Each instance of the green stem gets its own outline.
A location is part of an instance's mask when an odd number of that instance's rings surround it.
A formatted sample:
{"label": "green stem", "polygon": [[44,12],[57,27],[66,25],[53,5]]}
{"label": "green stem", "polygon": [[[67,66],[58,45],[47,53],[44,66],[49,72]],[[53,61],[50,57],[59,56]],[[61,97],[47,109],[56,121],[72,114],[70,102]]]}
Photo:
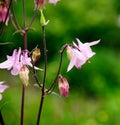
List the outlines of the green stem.
{"label": "green stem", "polygon": [[60,53],[60,60],[58,69],[57,73],[53,82],[47,91],[48,94],[52,93],[56,85],[60,72],[62,64],[63,54],[67,46],[67,44],[66,44],[61,48]]}
{"label": "green stem", "polygon": [[37,118],[37,121],[36,125],[39,125],[41,119],[41,115],[43,106],[44,98],[44,94],[42,92],[40,102],[39,110]]}
{"label": "green stem", "polygon": [[34,11],[34,14],[31,20],[29,26],[28,24],[27,30],[29,30],[33,23],[35,19],[37,12],[37,7]]}
{"label": "green stem", "polygon": [[44,99],[45,93],[44,94],[46,81],[46,77],[47,63],[47,50],[46,45],[45,32],[45,26],[42,26],[42,34],[44,49],[44,73],[43,84],[41,97],[40,102],[39,110],[38,114],[37,121],[36,125],[39,125],[41,118],[41,114],[43,106]]}
{"label": "green stem", "polygon": [[25,4],[24,0],[22,0],[23,13],[23,20],[24,30],[26,27],[26,16],[25,10],[25,6],[24,2]]}
{"label": "green stem", "polygon": [[21,116],[20,125],[23,125],[24,115],[24,106],[25,94],[25,87],[23,83],[22,86],[22,94],[21,107]]}
{"label": "green stem", "polygon": [[[13,4],[11,6],[12,16],[13,14],[13,19],[16,31],[17,30],[21,30],[21,29],[20,25],[19,25],[15,15]],[[12,18],[11,19],[12,21]]]}

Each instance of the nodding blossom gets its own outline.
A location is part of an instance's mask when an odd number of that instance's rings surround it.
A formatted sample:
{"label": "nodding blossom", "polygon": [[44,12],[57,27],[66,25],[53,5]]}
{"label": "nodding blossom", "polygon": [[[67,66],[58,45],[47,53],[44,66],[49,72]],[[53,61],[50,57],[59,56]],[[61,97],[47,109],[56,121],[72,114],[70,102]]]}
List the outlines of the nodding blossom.
{"label": "nodding blossom", "polygon": [[[46,3],[46,0],[34,0],[35,6],[35,8],[40,9],[38,8],[42,8]],[[54,4],[54,5],[59,1],[57,0],[48,0],[48,2]]]}
{"label": "nodding blossom", "polygon": [[[24,65],[31,66],[32,67],[31,59],[32,58],[28,57],[28,52],[26,51],[22,51],[20,47],[18,51],[15,49],[13,52],[12,56],[7,56],[7,60],[1,63],[0,64],[0,69],[6,69],[11,70],[11,74],[14,75],[18,75],[21,69]],[[40,69],[36,67],[35,67],[35,69]]]}
{"label": "nodding blossom", "polygon": [[1,82],[0,83],[0,100],[2,100],[2,96],[1,92],[2,94],[5,90],[6,89],[9,87],[6,85],[1,85],[5,82],[3,81]]}
{"label": "nodding blossom", "polygon": [[[0,22],[4,22],[6,17],[9,5],[7,0],[3,0],[5,1],[0,1]],[[8,16],[6,20],[5,25],[8,25],[8,22],[10,18],[10,14],[8,14]]]}
{"label": "nodding blossom", "polygon": [[60,77],[58,81],[58,87],[61,95],[64,95],[62,96],[67,97],[69,92],[69,85],[67,79],[63,77]]}
{"label": "nodding blossom", "polygon": [[88,61],[90,57],[91,58],[94,54],[95,56],[95,51],[94,53],[90,47],[99,43],[101,41],[99,40],[88,43],[82,43],[77,37],[76,41],[77,39],[78,45],[76,45],[73,41],[73,45],[72,46],[70,45],[67,46],[67,50],[68,58],[70,59],[70,63],[68,67],[67,71],[70,71],[73,67],[74,66],[78,69],[80,69],[82,65]]}

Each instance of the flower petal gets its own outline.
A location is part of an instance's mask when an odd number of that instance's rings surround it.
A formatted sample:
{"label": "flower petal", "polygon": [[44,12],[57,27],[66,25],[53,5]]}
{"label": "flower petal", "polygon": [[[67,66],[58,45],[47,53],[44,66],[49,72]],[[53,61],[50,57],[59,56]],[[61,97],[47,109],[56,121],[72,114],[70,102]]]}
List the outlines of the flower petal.
{"label": "flower petal", "polygon": [[87,43],[85,43],[89,45],[87,46],[92,46],[97,44],[101,41],[100,40],[96,40],[98,41],[95,41]]}
{"label": "flower petal", "polygon": [[6,85],[0,85],[0,93],[4,92],[5,89],[9,87]]}
{"label": "flower petal", "polygon": [[11,69],[13,65],[13,61],[11,60],[7,60],[2,63],[0,63],[0,69],[6,69],[4,68]]}

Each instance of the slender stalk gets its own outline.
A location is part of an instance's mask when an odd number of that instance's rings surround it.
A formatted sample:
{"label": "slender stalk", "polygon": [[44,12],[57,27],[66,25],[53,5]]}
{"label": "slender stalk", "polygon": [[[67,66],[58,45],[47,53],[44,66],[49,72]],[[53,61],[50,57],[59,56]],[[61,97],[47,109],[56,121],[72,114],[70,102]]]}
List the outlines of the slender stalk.
{"label": "slender stalk", "polygon": [[42,91],[42,87],[38,78],[37,75],[35,68],[35,65],[31,56],[32,68],[33,66],[33,73],[32,71],[33,75],[33,76],[36,82],[39,86]]}
{"label": "slender stalk", "polygon": [[62,64],[62,60],[64,51],[67,46],[67,44],[65,44],[60,51],[60,60],[58,70],[55,78],[53,82],[47,91],[48,94],[52,93],[54,89],[57,82],[57,80],[59,76]]}
{"label": "slender stalk", "polygon": [[37,122],[36,125],[39,125],[40,123],[42,110],[43,106],[44,98],[44,94],[42,92],[40,102],[39,110],[37,118]]}
{"label": "slender stalk", "polygon": [[26,85],[22,84],[22,94],[21,107],[21,116],[20,125],[23,125],[24,115],[24,106],[25,94],[25,86]]}
{"label": "slender stalk", "polygon": [[5,24],[7,20],[9,14],[10,8],[12,4],[12,0],[10,0],[9,6],[7,12],[4,22],[4,25],[3,23],[2,27],[0,31],[0,36],[2,34],[5,27]]}
{"label": "slender stalk", "polygon": [[0,125],[4,125],[4,122],[1,111],[0,112]]}
{"label": "slender stalk", "polygon": [[26,16],[25,10],[25,6],[24,2],[25,4],[24,0],[22,0],[23,13],[23,24],[25,29],[26,25]]}
{"label": "slender stalk", "polygon": [[37,8],[35,8],[33,17],[32,18],[29,25],[28,24],[27,30],[29,30],[33,23],[35,19],[37,12]]}
{"label": "slender stalk", "polygon": [[40,102],[39,110],[38,114],[37,121],[36,125],[39,125],[41,118],[41,114],[43,106],[44,99],[45,93],[44,94],[46,81],[46,77],[47,63],[47,50],[46,45],[45,32],[45,26],[42,26],[42,34],[44,49],[44,73],[43,84],[41,97]]}
{"label": "slender stalk", "polygon": [[25,30],[24,39],[24,49],[27,50],[27,34]]}
{"label": "slender stalk", "polygon": [[[20,25],[19,25],[15,15],[13,4],[11,6],[12,16],[13,14],[13,19],[15,24],[13,25],[15,25],[17,30],[21,30],[21,29]],[[11,18],[11,20],[12,20],[12,19]]]}
{"label": "slender stalk", "polygon": [[[21,107],[21,118],[20,125],[23,125],[24,113],[24,107],[25,93],[25,86],[26,85],[22,84],[22,94]],[[27,47],[27,35],[25,31],[24,38],[24,48],[26,51]]]}
{"label": "slender stalk", "polygon": [[44,48],[44,72],[43,85],[43,90],[44,90],[46,82],[46,77],[47,63],[47,50],[46,45],[45,32],[45,26],[42,26],[42,35]]}

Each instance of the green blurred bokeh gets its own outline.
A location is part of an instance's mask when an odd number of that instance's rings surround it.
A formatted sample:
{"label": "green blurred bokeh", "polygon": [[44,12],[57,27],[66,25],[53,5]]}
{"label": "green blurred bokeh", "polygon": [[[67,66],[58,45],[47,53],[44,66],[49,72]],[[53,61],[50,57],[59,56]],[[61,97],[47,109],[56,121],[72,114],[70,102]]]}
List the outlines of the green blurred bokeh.
{"label": "green blurred bokeh", "polygon": [[[66,71],[69,61],[66,57],[65,53],[63,59],[63,64],[61,74],[67,78],[69,82],[70,86],[70,96],[66,99],[55,95],[51,95],[46,97],[43,109],[42,120],[42,125],[62,125],[66,124],[70,125],[120,125],[120,77],[119,73],[120,69],[120,26],[120,2],[117,0],[76,0],[72,2],[68,0],[62,0],[55,6],[50,4],[46,4],[44,12],[46,19],[50,20],[49,24],[46,27],[46,35],[48,54],[48,58],[47,85],[49,86],[54,78],[57,71],[58,64],[59,58],[59,51],[62,46],[66,43],[72,43],[77,36],[82,42],[90,42],[96,40],[101,39],[101,43],[91,48],[95,51],[96,55],[92,58],[90,60],[91,63],[87,63],[83,66],[81,70],[74,68],[68,73]],[[10,71],[0,70],[0,81],[5,80],[9,87],[3,94],[3,99],[0,103],[1,110],[5,119],[6,125],[18,125],[20,118],[21,88],[21,83],[18,77],[11,76]],[[25,125],[35,125],[36,117],[38,110],[40,94],[41,94],[39,90],[32,83],[35,81],[31,80],[29,86],[26,90],[25,113]],[[0,42],[11,42],[14,44],[6,45],[1,45],[0,54],[1,58],[0,59],[1,62],[5,60],[7,55],[11,55],[13,50],[13,49],[21,47],[23,48],[23,38],[19,34],[11,35],[15,32],[10,22],[9,21],[9,26],[6,27],[3,33],[0,38]],[[38,11],[37,17],[32,27],[35,28],[35,31],[28,31],[28,48],[30,52],[37,44],[41,51],[41,57],[39,61],[38,66],[43,67],[43,48],[41,32],[41,27],[39,23],[40,15]],[[22,5],[21,1],[17,1],[14,5],[16,12],[17,18],[22,27],[23,24]],[[28,0],[30,1],[25,4],[26,8],[27,23],[28,25],[33,14],[34,7],[33,0]],[[41,80],[42,73],[38,73]],[[57,94],[58,92],[57,88],[56,90]]]}

